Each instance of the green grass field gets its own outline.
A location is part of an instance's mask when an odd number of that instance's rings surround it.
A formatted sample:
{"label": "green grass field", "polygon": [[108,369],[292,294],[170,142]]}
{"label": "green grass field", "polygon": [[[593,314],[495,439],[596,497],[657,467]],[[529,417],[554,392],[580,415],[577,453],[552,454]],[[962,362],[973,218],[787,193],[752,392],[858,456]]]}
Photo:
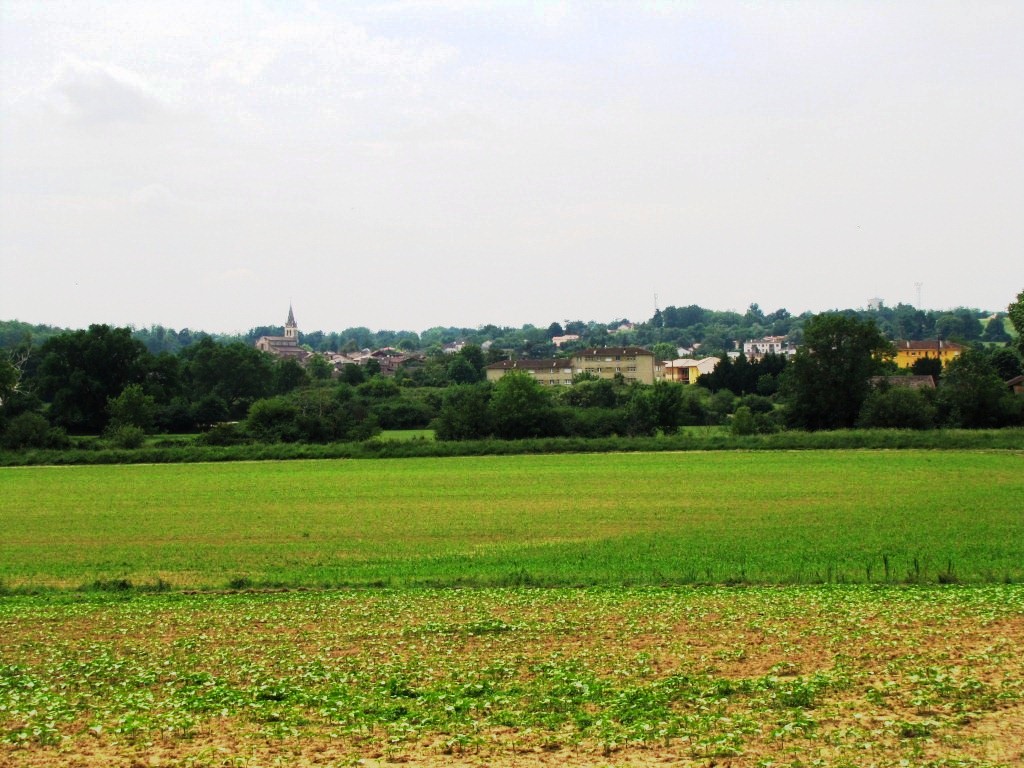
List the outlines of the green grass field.
{"label": "green grass field", "polygon": [[925,451],[808,451],[521,456],[438,459],[317,461],[141,466],[0,468],[3,534],[0,538],[0,581],[8,591],[55,587],[154,585],[181,587],[380,585],[384,586],[641,585],[704,583],[929,582],[1014,582],[1024,580],[1024,454],[1015,452]]}

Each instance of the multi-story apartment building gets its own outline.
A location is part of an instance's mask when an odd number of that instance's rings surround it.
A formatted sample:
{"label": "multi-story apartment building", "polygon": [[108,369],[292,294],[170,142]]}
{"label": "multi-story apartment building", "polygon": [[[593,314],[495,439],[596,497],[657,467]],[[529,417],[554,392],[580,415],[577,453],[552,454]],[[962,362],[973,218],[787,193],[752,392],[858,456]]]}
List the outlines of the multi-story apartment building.
{"label": "multi-story apartment building", "polygon": [[653,352],[637,347],[587,348],[570,358],[539,360],[505,360],[487,366],[486,371],[488,381],[496,381],[510,371],[517,370],[533,376],[542,385],[571,385],[575,375],[585,373],[601,378],[613,378],[619,373],[627,382],[654,383],[656,367]]}
{"label": "multi-story apartment building", "polygon": [[954,342],[939,340],[924,340],[916,341],[898,340],[893,342],[896,352],[895,362],[899,368],[910,368],[917,360],[929,358],[940,360],[943,365],[960,356],[964,350],[963,346]]}

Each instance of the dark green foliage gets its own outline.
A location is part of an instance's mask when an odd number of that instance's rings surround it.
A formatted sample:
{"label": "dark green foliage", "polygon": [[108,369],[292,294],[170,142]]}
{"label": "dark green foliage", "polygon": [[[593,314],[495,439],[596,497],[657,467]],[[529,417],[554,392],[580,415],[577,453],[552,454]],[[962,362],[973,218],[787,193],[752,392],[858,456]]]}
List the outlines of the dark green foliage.
{"label": "dark green foliage", "polygon": [[628,399],[628,391],[621,387],[617,388],[611,379],[599,379],[592,374],[583,374],[575,380],[573,386],[566,388],[559,392],[562,402],[575,408],[601,408],[605,409],[614,408]]}
{"label": "dark green foliage", "polygon": [[981,338],[984,342],[999,343],[1010,342],[1012,339],[1005,329],[1004,316],[998,313],[989,319]]}
{"label": "dark green foliage", "polygon": [[931,391],[925,391],[899,386],[874,388],[865,400],[858,421],[858,426],[862,428],[922,429],[932,429],[936,424],[937,411]]}
{"label": "dark green foliage", "polygon": [[204,446],[232,446],[248,442],[251,438],[238,424],[223,423],[214,425],[206,432],[196,437],[196,444]]}
{"label": "dark green foliage", "polygon": [[494,384],[488,408],[493,434],[500,439],[517,439],[541,437],[559,434],[554,409],[549,395],[533,377],[525,373],[513,372],[507,374]]}
{"label": "dark green foliage", "polygon": [[353,363],[348,363],[343,366],[340,375],[340,380],[345,383],[352,385],[357,385],[363,382],[365,378],[363,370],[360,366]]}
{"label": "dark green foliage", "polygon": [[971,429],[1002,427],[1021,424],[1023,399],[1010,392],[985,354],[969,349],[947,365],[938,393],[938,401],[941,419],[947,426]]}
{"label": "dark green foliage", "polygon": [[750,407],[743,405],[736,409],[730,424],[730,430],[733,435],[749,435],[756,434],[757,431],[753,413]]}
{"label": "dark green foliage", "polygon": [[445,393],[434,427],[437,439],[444,441],[481,439],[491,434],[491,416],[489,407],[492,387],[488,382],[475,385],[459,385],[450,387]]}
{"label": "dark green foliage", "polygon": [[393,379],[381,377],[374,377],[357,386],[356,391],[360,396],[369,400],[384,400],[399,397],[401,393],[400,387]]}
{"label": "dark green foliage", "polygon": [[222,345],[207,337],[183,352],[184,378],[192,399],[196,400],[211,395],[218,397],[227,407],[229,419],[239,419],[245,416],[250,405],[257,400],[271,395],[275,389],[274,359],[262,352],[241,342]]}
{"label": "dark green foliage", "polygon": [[935,381],[939,380],[941,376],[943,367],[942,361],[939,358],[927,357],[916,359],[909,370],[914,375],[927,375],[932,376]]}
{"label": "dark green foliage", "polygon": [[[273,389],[276,394],[286,394],[309,384],[310,376],[306,371],[295,359],[283,359],[276,362],[273,369]],[[330,378],[330,369],[325,377],[317,375],[317,378]],[[325,363],[322,358],[316,357],[321,363]]]}
{"label": "dark green foliage", "polygon": [[109,400],[118,396],[128,384],[143,384],[148,354],[143,345],[131,337],[131,331],[126,328],[111,328],[105,325],[93,325],[86,331],[77,331],[50,338],[39,351],[40,361],[35,383],[42,397],[50,402],[49,416],[54,423],[76,433],[99,433],[108,423],[107,406]]}
{"label": "dark green foliage", "polygon": [[484,368],[486,364],[484,353],[478,345],[468,344],[452,357],[447,366],[447,376],[452,383],[459,384],[468,384],[483,381],[485,377]]}
{"label": "dark green foliage", "polygon": [[283,442],[329,443],[367,439],[377,433],[379,428],[364,403],[351,395],[351,390],[346,387],[334,390],[324,386],[307,388],[290,396],[281,396],[259,400],[250,408],[246,423],[247,432],[260,442],[274,443]]}
{"label": "dark green foliage", "polygon": [[0,435],[0,445],[7,450],[20,450],[28,448],[59,449],[66,448],[70,443],[66,433],[60,428],[51,427],[50,423],[40,414],[33,412],[24,412],[12,418],[6,423],[6,427]]}
{"label": "dark green foliage", "polygon": [[788,358],[782,355],[766,355],[758,360],[750,361],[742,354],[734,359],[724,354],[712,372],[699,377],[697,384],[714,392],[726,389],[737,395],[752,394],[771,395],[777,391],[779,378],[787,368]]}
{"label": "dark green foliage", "polygon": [[108,400],[107,409],[109,420],[108,429],[114,429],[125,426],[133,426],[139,428],[144,433],[152,427],[156,413],[156,405],[153,397],[146,394],[140,384],[129,384],[118,396]]}
{"label": "dark green foliage", "polygon": [[1021,291],[1017,296],[1015,301],[1008,306],[1008,316],[1017,333],[1016,344],[1018,350],[1022,357],[1024,357],[1024,291]]}
{"label": "dark green foliage", "polygon": [[145,432],[142,428],[128,423],[118,424],[112,423],[105,432],[104,436],[107,441],[112,447],[122,449],[134,449],[139,448],[145,443]]}
{"label": "dark green foliage", "polygon": [[371,406],[370,411],[377,421],[382,429],[389,430],[422,429],[427,427],[437,414],[436,410],[420,399],[402,398],[396,398],[377,403]]}
{"label": "dark green foliage", "polygon": [[988,351],[987,352],[988,358],[997,375],[1005,382],[1015,377],[1024,373],[1024,362],[1014,348],[1008,346]]}
{"label": "dark green foliage", "polygon": [[300,438],[300,431],[296,422],[300,412],[295,404],[284,396],[257,400],[249,409],[246,424],[247,431],[260,442],[297,442]]}
{"label": "dark green foliage", "polygon": [[783,380],[783,388],[788,408],[788,418],[791,425],[801,429],[814,430],[848,428],[854,425],[870,389],[869,379],[882,369],[881,356],[891,351],[891,346],[880,333],[873,321],[866,321],[840,314],[820,314],[805,323],[804,346],[799,349]]}

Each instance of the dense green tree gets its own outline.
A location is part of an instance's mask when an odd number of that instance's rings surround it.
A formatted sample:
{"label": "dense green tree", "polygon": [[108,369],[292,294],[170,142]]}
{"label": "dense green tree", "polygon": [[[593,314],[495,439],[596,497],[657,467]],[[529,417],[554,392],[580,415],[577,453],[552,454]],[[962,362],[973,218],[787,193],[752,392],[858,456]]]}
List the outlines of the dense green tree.
{"label": "dense green tree", "polygon": [[49,422],[41,414],[34,412],[23,412],[9,420],[0,436],[0,446],[8,450],[20,450],[30,448],[64,448],[69,446],[69,440],[63,429],[51,426]]}
{"label": "dense green tree", "polygon": [[124,388],[119,395],[108,400],[107,408],[109,419],[108,428],[116,428],[126,426],[133,426],[147,432],[152,428],[156,414],[156,404],[153,397],[146,394],[142,386],[138,384],[130,384]]}
{"label": "dense green tree", "polygon": [[437,418],[434,424],[436,437],[440,440],[453,440],[480,439],[489,436],[492,432],[490,408],[490,400],[493,387],[489,382],[468,385],[453,385],[445,390]]}
{"label": "dense green tree", "polygon": [[1010,392],[987,356],[982,352],[968,350],[947,364],[938,392],[938,401],[941,417],[947,426],[974,429],[1001,427],[1018,424],[1021,417],[1021,399]]}
{"label": "dense green tree", "polygon": [[332,377],[334,370],[333,365],[326,360],[322,355],[314,354],[308,359],[306,370],[308,374],[308,378],[317,381],[329,381]]}
{"label": "dense green tree", "polygon": [[654,396],[649,387],[643,386],[638,386],[631,389],[631,394],[625,408],[625,417],[624,422],[627,434],[631,436],[649,436],[656,433],[658,415]]}
{"label": "dense green tree", "polygon": [[446,371],[448,379],[455,384],[470,384],[478,382],[482,380],[482,376],[480,371],[474,367],[470,361],[460,353],[453,356],[449,362]]}
{"label": "dense green tree", "polygon": [[883,387],[872,389],[865,400],[858,418],[857,426],[864,428],[883,428],[923,430],[933,428],[936,423],[937,410],[932,398],[923,391],[901,386]]}
{"label": "dense green tree", "polygon": [[1004,381],[1008,381],[1013,378],[1024,373],[1024,362],[1014,348],[1010,347],[1002,347],[994,350],[987,351],[988,358],[1000,379]]}
{"label": "dense green tree", "polygon": [[106,325],[91,325],[88,330],[66,333],[49,339],[40,350],[36,384],[41,396],[50,403],[49,417],[56,424],[74,433],[100,433],[108,422],[107,402],[122,392],[127,385],[143,383],[150,357],[144,346],[133,338],[129,328],[112,328]]}
{"label": "dense green tree", "polygon": [[783,380],[783,392],[787,402],[787,419],[793,427],[811,430],[848,428],[854,426],[870,390],[869,378],[882,370],[882,356],[893,353],[891,346],[880,333],[873,320],[863,321],[855,317],[832,313],[816,315],[804,326],[804,345],[798,351]]}
{"label": "dense green tree", "polygon": [[993,343],[1004,343],[1009,342],[1013,339],[1005,329],[1004,316],[997,313],[990,318],[981,337],[982,341]]}
{"label": "dense green tree", "polygon": [[574,385],[566,388],[559,392],[561,401],[567,405],[577,408],[613,408],[619,405],[622,389],[617,389],[613,381],[609,379],[601,379],[592,374],[586,373],[574,379]]}
{"label": "dense green tree", "polygon": [[916,359],[910,368],[911,374],[920,376],[927,375],[932,376],[936,382],[941,377],[943,365],[941,359],[930,357],[925,357]]}
{"label": "dense green tree", "polygon": [[649,387],[655,414],[655,426],[665,434],[674,434],[683,423],[684,407],[684,384],[659,381]]}
{"label": "dense green tree", "polygon": [[184,364],[183,376],[193,401],[212,394],[218,397],[227,405],[230,420],[244,417],[252,403],[259,399],[269,397],[275,390],[274,369],[275,362],[272,357],[252,347],[240,342],[221,345],[207,337],[182,352]]}
{"label": "dense green tree", "polygon": [[1024,358],[1024,290],[1017,295],[1016,301],[1012,303],[1008,306],[1008,316],[1017,333],[1016,343],[1018,351]]}
{"label": "dense green tree", "polygon": [[520,439],[546,436],[558,432],[553,405],[547,391],[529,374],[514,371],[506,374],[494,384],[489,405],[489,411],[494,435],[502,439]]}
{"label": "dense green tree", "polygon": [[[273,365],[273,391],[278,394],[286,394],[309,384],[311,375],[295,359],[280,359]],[[314,359],[323,360],[318,355]],[[326,378],[330,377],[329,369]]]}

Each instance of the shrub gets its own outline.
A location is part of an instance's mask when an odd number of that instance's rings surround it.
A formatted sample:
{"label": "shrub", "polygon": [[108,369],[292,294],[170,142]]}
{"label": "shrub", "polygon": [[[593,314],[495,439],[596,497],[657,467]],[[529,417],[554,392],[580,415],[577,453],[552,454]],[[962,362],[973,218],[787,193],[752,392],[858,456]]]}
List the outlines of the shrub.
{"label": "shrub", "polygon": [[237,445],[246,442],[248,439],[243,430],[235,423],[223,423],[214,425],[210,430],[196,437],[196,443],[200,445],[217,446],[222,446]]}
{"label": "shrub", "polygon": [[140,448],[143,444],[145,440],[145,433],[142,428],[128,424],[113,427],[105,433],[107,439],[113,447],[124,449],[133,449]]}
{"label": "shrub", "polygon": [[862,407],[858,420],[858,426],[862,428],[923,429],[932,429],[935,425],[937,411],[930,398],[920,391],[904,387],[892,387],[888,389],[876,389],[869,394]]}
{"label": "shrub", "polygon": [[751,435],[756,433],[757,431],[754,415],[750,407],[746,405],[742,405],[736,409],[731,419],[730,430],[733,435]]}
{"label": "shrub", "polygon": [[9,421],[0,441],[0,445],[6,449],[13,450],[19,450],[27,448],[43,448],[58,449],[68,447],[71,442],[63,429],[52,427],[46,419],[40,414],[32,412],[25,412],[16,416]]}

